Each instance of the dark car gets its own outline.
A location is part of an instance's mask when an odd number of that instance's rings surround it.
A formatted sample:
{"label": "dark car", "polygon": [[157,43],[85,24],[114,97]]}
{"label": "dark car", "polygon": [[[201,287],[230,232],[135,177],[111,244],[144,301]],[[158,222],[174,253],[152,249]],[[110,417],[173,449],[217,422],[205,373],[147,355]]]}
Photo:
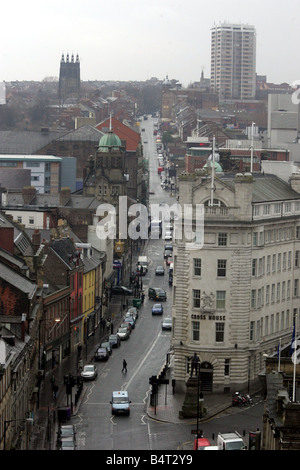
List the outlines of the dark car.
{"label": "dark car", "polygon": [[109,343],[111,344],[112,348],[118,348],[120,345],[121,344],[119,336],[117,334],[113,334],[109,336]]}
{"label": "dark car", "polygon": [[164,275],[164,267],[162,266],[157,266],[156,269],[155,274],[158,275]]}
{"label": "dark car", "polygon": [[112,294],[115,295],[133,295],[133,290],[128,288],[124,286],[112,286],[111,291]]}
{"label": "dark car", "polygon": [[164,251],[164,258],[166,259],[173,256],[173,252],[171,250],[167,249]]}
{"label": "dark car", "polygon": [[150,300],[160,300],[165,301],[167,300],[167,296],[165,290],[161,289],[163,288],[155,287],[153,287],[148,289],[148,296]]}
{"label": "dark car", "polygon": [[166,243],[164,247],[164,251],[165,250],[173,251],[173,244],[171,243]]}
{"label": "dark car", "polygon": [[97,361],[107,361],[109,357],[109,353],[107,349],[108,348],[103,347],[99,347],[95,352],[94,359]]}
{"label": "dark car", "polygon": [[112,352],[112,347],[109,341],[104,341],[106,342],[102,342],[100,345],[101,348],[105,348],[109,351],[108,352],[110,356]]}

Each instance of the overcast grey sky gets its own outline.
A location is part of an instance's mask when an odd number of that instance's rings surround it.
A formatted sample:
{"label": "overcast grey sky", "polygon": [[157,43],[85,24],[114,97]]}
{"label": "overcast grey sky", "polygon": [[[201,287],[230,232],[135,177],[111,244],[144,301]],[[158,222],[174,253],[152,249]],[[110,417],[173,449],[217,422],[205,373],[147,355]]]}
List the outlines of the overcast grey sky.
{"label": "overcast grey sky", "polygon": [[82,80],[145,80],[152,77],[177,79],[185,86],[199,79],[203,68],[205,77],[210,77],[210,59],[211,29],[215,22],[243,23],[255,26],[257,34],[257,74],[267,75],[268,81],[278,83],[300,80],[300,70],[298,57],[300,5],[299,0],[126,0],[54,0],[47,2],[35,0],[19,1],[4,1],[1,6],[0,51],[0,80],[42,80],[46,77],[59,75],[59,65],[62,53],[79,54]]}

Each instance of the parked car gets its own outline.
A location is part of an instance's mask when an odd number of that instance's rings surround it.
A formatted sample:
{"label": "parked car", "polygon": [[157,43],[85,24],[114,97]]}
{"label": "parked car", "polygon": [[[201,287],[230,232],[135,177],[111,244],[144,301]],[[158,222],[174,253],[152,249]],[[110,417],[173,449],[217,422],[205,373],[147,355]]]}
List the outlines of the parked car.
{"label": "parked car", "polygon": [[166,301],[167,299],[166,291],[161,288],[157,287],[150,287],[148,290],[148,296],[150,300],[159,300]]}
{"label": "parked car", "polygon": [[162,315],[163,313],[163,307],[161,303],[156,303],[158,304],[154,304],[152,308],[152,314],[157,314]]}
{"label": "parked car", "polygon": [[157,266],[155,272],[156,275],[164,275],[164,266]]}
{"label": "parked car", "polygon": [[85,365],[82,372],[81,371],[81,376],[83,379],[84,380],[93,380],[97,377],[98,373],[97,367],[96,366],[92,364],[87,364],[89,365]]}
{"label": "parked car", "polygon": [[131,308],[126,312],[125,316],[129,316],[133,317],[136,322],[138,316],[137,309],[134,307],[133,307]]}
{"label": "parked car", "polygon": [[166,243],[164,246],[164,250],[168,250],[173,251],[173,244],[171,243]]}
{"label": "parked car", "polygon": [[76,440],[76,433],[75,426],[73,425],[61,425],[58,430],[57,435],[57,447],[59,448],[61,445],[62,439],[67,438],[73,438],[74,443]]}
{"label": "parked car", "polygon": [[166,259],[166,263],[168,266],[172,264],[173,262],[173,257],[169,257],[167,258]]}
{"label": "parked car", "polygon": [[65,437],[60,439],[59,448],[61,450],[76,450],[76,442],[73,437]]}
{"label": "parked car", "polygon": [[135,307],[131,307],[127,310],[129,311],[127,312],[134,313],[136,318],[138,318],[138,309]]}
{"label": "parked car", "polygon": [[165,250],[164,254],[164,258],[166,259],[173,256],[173,252],[170,250]]}
{"label": "parked car", "polygon": [[131,323],[130,324],[133,330],[135,327],[135,318],[133,316],[126,314],[123,320],[125,322]]}
{"label": "parked car", "polygon": [[167,231],[166,230],[164,239],[167,240],[172,240],[173,237],[171,231]]}
{"label": "parked car", "polygon": [[122,322],[120,326],[120,328],[127,328],[129,333],[130,334],[132,330],[132,327],[130,323],[128,322]]}
{"label": "parked car", "polygon": [[109,353],[106,347],[99,347],[95,352],[94,357],[95,361],[107,361],[109,358]]}
{"label": "parked car", "polygon": [[108,351],[109,355],[111,355],[112,351],[112,347],[109,341],[107,341],[102,343],[101,343],[100,347],[102,348],[106,348]]}
{"label": "parked car", "polygon": [[68,437],[75,436],[76,434],[75,426],[73,425],[62,425],[59,427],[58,434],[61,437]]}
{"label": "parked car", "polygon": [[162,330],[171,330],[172,328],[172,319],[171,317],[167,317],[163,319],[162,324]]}
{"label": "parked car", "polygon": [[133,295],[133,290],[128,288],[124,286],[112,286],[111,291],[112,294],[115,295]]}
{"label": "parked car", "polygon": [[118,336],[119,336],[121,341],[126,340],[129,338],[129,333],[127,328],[119,328],[117,332]]}
{"label": "parked car", "polygon": [[111,344],[112,348],[116,348],[120,347],[120,338],[117,334],[113,334],[109,336],[109,343]]}

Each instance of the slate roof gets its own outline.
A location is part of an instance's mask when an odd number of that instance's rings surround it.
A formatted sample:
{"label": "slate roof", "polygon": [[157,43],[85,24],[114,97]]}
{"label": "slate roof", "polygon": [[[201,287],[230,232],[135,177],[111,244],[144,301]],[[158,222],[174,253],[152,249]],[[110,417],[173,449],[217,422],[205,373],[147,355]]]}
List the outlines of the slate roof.
{"label": "slate roof", "polygon": [[253,193],[252,202],[266,202],[287,200],[296,199],[300,199],[300,194],[291,188],[290,185],[285,182],[278,177],[274,175],[268,175],[262,178],[258,178],[254,176],[253,189]]}
{"label": "slate roof", "polygon": [[51,142],[57,139],[67,132],[65,131],[49,131],[45,132],[37,131],[0,131],[0,154],[23,154],[32,155]]}
{"label": "slate roof", "polygon": [[15,189],[21,190],[25,186],[31,186],[31,169],[18,169],[0,168],[0,186],[10,190]]}
{"label": "slate roof", "polygon": [[[77,255],[77,251],[73,243],[70,239],[66,237],[66,238],[55,239],[52,241],[51,248],[66,264],[69,268],[69,269],[73,269],[76,267]],[[82,267],[82,261],[79,257],[79,261],[78,265]]]}
{"label": "slate roof", "polygon": [[75,130],[72,131],[58,138],[57,140],[61,142],[64,141],[93,141],[98,143],[101,138],[101,137],[105,134],[98,129],[97,129],[89,125],[84,125]]}
{"label": "slate roof", "polygon": [[[290,185],[275,175],[270,174],[266,175],[261,173],[254,173],[253,176],[252,199],[252,203],[257,203],[279,201],[298,199],[300,199],[300,194],[293,190]],[[224,173],[223,175],[218,174],[218,179],[222,180],[228,184],[234,191],[234,182],[235,174]]]}
{"label": "slate roof", "polygon": [[24,293],[27,294],[29,299],[33,298],[37,289],[37,285],[28,278],[22,275],[9,267],[4,263],[0,263],[0,275],[3,280],[10,284],[15,286]]}

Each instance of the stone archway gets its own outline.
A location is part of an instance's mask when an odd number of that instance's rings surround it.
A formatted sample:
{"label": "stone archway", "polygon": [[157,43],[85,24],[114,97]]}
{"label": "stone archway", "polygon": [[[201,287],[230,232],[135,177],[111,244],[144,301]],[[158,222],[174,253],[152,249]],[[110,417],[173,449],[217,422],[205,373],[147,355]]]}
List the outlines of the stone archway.
{"label": "stone archway", "polygon": [[200,375],[201,387],[201,391],[210,392],[214,391],[213,390],[213,365],[209,362],[205,361],[200,363]]}

